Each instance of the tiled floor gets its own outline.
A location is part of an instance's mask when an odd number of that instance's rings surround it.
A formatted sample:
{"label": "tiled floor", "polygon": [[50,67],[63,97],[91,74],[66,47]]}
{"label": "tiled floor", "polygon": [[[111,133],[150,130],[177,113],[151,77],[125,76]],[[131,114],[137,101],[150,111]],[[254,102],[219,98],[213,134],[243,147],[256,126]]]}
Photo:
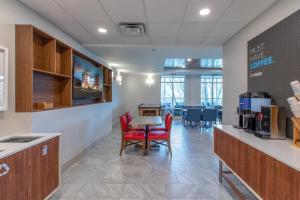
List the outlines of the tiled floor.
{"label": "tiled floor", "polygon": [[[218,199],[228,200],[236,198],[229,187],[218,182],[218,159],[214,156],[212,147],[213,139],[211,129],[201,130],[187,130],[183,128],[179,121],[174,121],[172,131],[172,143],[173,157],[169,156],[167,148],[161,146],[159,150],[151,150],[150,155],[144,156],[140,149],[128,148],[123,156],[119,158],[120,138],[120,133],[118,128],[114,128],[112,132],[106,137],[99,141],[86,155],[63,174],[62,179],[62,185],[58,192],[55,193],[51,200],[63,200],[68,199],[77,200],[116,199]],[[253,197],[248,195],[249,199]]]}

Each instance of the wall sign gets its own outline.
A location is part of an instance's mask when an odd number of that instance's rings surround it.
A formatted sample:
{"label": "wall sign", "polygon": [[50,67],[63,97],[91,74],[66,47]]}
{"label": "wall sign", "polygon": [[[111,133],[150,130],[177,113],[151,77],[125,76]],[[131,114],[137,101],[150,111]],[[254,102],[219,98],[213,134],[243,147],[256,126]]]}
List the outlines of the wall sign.
{"label": "wall sign", "polygon": [[248,90],[253,92],[262,91],[268,92],[277,105],[285,107],[287,124],[287,136],[292,138],[292,124],[289,118],[293,116],[290,110],[286,99],[293,95],[290,85],[290,82],[294,80],[300,80],[300,11],[298,11],[293,14],[259,35],[248,42]]}

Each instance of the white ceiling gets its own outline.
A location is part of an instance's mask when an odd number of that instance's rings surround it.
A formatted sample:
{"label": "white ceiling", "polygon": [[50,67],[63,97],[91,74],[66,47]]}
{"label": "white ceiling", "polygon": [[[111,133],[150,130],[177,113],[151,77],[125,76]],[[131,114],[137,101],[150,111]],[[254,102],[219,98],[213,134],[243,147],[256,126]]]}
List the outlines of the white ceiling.
{"label": "white ceiling", "polygon": [[[165,46],[164,50],[171,49],[177,49],[177,53],[182,57],[187,54],[186,49],[195,50],[194,46],[199,47],[201,52],[205,49],[202,45],[209,46],[222,46],[222,44],[257,16],[278,0],[45,0],[19,0],[24,4],[32,9],[59,27],[64,31],[89,48],[97,53],[100,57],[109,62],[115,62],[124,63],[124,67],[131,71],[135,71],[141,69],[140,62],[146,59],[154,60],[157,58],[153,56],[149,58],[125,57],[128,48],[138,54],[142,47],[145,52],[151,48]],[[136,37],[127,38],[120,35],[117,26],[121,22],[145,22],[149,36],[144,38]],[[206,7],[211,8],[211,15],[202,18],[198,13],[200,9]],[[102,35],[96,30],[100,27],[105,27],[108,31],[107,35]],[[161,70],[163,62],[158,63],[146,63],[146,65],[150,65]],[[120,47],[118,51],[118,56],[110,54],[112,47]],[[197,54],[197,58],[205,56]],[[129,60],[131,64],[125,62]]]}

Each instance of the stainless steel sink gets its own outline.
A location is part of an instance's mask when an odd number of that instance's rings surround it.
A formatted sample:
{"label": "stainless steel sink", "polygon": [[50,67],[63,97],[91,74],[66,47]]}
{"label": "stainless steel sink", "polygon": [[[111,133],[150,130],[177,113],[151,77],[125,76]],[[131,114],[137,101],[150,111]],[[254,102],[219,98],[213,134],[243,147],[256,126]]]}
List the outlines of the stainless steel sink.
{"label": "stainless steel sink", "polygon": [[0,143],[23,143],[30,142],[37,139],[42,138],[40,137],[34,137],[18,136],[13,136],[15,137],[11,137],[3,140],[0,140]]}

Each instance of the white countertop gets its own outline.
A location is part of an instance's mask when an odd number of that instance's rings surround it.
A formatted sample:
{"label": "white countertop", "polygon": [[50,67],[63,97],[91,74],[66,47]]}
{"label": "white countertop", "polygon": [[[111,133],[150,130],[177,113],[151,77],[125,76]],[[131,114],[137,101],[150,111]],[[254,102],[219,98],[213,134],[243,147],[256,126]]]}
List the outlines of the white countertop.
{"label": "white countertop", "polygon": [[242,129],[237,129],[235,128],[231,125],[216,125],[215,128],[217,128],[223,131],[237,139],[251,146],[260,151],[281,162],[297,170],[298,171],[300,171],[300,149],[294,146],[293,145],[292,141],[290,139],[284,140],[274,140],[262,139],[255,136],[246,132]]}
{"label": "white countertop", "polygon": [[26,137],[41,137],[30,142],[20,143],[8,143],[0,142],[0,159],[11,155],[41,143],[61,135],[61,133],[28,133],[24,134],[20,133],[21,134],[15,133],[17,134],[7,135],[9,136],[0,137],[0,141],[5,140],[5,139],[17,136]]}

